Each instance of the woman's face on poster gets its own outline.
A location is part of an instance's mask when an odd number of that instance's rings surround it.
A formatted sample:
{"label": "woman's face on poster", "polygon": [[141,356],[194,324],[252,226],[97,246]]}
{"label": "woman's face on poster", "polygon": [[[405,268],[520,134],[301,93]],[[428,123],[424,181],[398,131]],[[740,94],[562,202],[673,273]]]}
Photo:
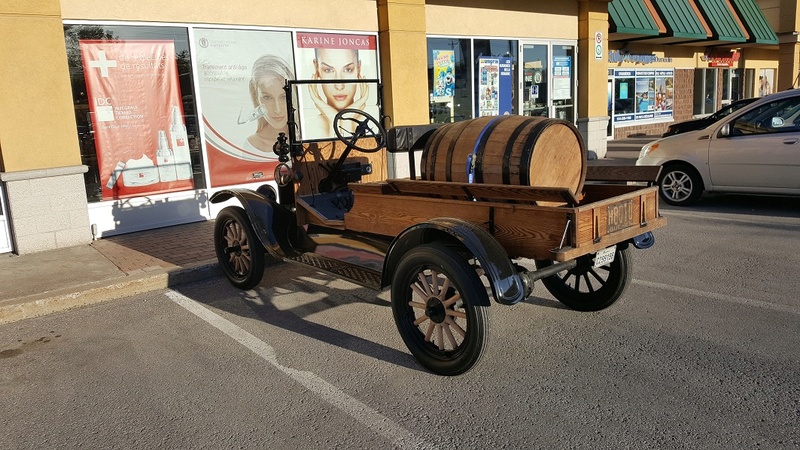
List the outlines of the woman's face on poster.
{"label": "woman's face on poster", "polygon": [[263,105],[266,110],[265,119],[272,128],[279,129],[284,129],[287,125],[286,100],[285,92],[283,88],[286,81],[281,77],[276,75],[263,77],[258,81],[258,98],[259,104]]}
{"label": "woman's face on poster", "polygon": [[[317,78],[322,80],[343,79],[360,79],[360,64],[355,50],[343,49],[318,49],[316,53],[315,66]],[[328,104],[340,111],[352,104],[357,88],[357,83],[333,83],[322,85],[322,90],[326,97]]]}

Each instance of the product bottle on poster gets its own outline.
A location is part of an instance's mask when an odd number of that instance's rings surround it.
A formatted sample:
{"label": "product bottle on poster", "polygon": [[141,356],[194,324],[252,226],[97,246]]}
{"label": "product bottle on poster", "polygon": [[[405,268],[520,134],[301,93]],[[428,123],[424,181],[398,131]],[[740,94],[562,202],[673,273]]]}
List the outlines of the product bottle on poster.
{"label": "product bottle on poster", "polygon": [[179,180],[187,180],[192,178],[192,170],[190,153],[188,143],[187,131],[182,119],[181,113],[178,106],[172,106],[170,136],[172,151],[173,152],[177,178]]}
{"label": "product bottle on poster", "polygon": [[165,131],[159,129],[158,134],[158,148],[156,156],[160,182],[168,182],[175,181],[177,178],[175,162],[173,153],[169,148]]}

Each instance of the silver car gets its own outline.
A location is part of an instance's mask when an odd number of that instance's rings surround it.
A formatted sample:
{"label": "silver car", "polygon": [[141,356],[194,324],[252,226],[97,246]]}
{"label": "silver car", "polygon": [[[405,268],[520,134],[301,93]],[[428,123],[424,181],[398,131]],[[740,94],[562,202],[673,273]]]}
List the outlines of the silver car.
{"label": "silver car", "polygon": [[661,165],[662,169],[658,181],[661,197],[667,203],[673,205],[687,205],[696,201],[703,192],[726,192],[777,195],[800,195],[800,88],[766,96],[703,129],[667,137],[649,143],[642,148],[636,165]]}

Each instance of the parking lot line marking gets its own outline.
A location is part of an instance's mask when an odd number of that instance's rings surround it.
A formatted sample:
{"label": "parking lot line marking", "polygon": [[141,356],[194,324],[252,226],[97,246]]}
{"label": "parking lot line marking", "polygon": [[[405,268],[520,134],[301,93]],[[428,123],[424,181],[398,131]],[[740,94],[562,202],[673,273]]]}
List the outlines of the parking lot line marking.
{"label": "parking lot line marking", "polygon": [[169,290],[165,293],[172,301],[233,339],[306,388],[333,406],[341,410],[376,433],[386,438],[396,447],[402,449],[432,449],[437,448],[415,436],[410,432],[360,401],[350,396],[310,371],[303,371],[284,366],[278,362],[276,353],[273,347],[231,322],[208,309],[197,302],[177,292]]}
{"label": "parking lot line marking", "polygon": [[711,298],[722,301],[783,312],[800,315],[800,308],[790,306],[771,303],[757,300],[734,296],[715,293],[677,286],[647,281],[641,280],[633,280],[633,283],[644,286],[659,289],[668,290],[701,297]]}

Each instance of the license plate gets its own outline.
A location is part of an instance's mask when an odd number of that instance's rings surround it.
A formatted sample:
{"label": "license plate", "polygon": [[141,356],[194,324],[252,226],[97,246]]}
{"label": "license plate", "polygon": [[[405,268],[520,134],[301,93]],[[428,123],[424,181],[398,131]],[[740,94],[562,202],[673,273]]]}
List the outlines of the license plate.
{"label": "license plate", "polygon": [[594,267],[601,267],[610,264],[614,261],[615,256],[616,246],[612,246],[601,250],[597,252],[594,261]]}

